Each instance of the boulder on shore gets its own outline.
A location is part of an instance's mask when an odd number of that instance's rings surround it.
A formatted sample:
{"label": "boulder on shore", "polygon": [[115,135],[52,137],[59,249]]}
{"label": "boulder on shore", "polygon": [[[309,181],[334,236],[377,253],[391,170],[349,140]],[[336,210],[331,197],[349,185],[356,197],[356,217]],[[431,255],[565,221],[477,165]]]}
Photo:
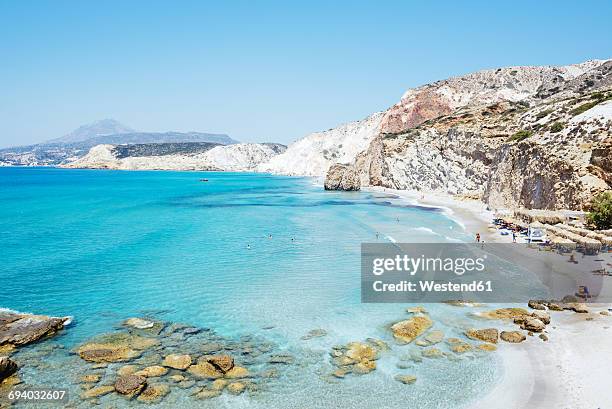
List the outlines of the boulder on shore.
{"label": "boulder on shore", "polygon": [[335,190],[356,191],[360,190],[360,180],[356,169],[353,165],[343,164],[333,164],[328,171],[324,183],[325,190]]}

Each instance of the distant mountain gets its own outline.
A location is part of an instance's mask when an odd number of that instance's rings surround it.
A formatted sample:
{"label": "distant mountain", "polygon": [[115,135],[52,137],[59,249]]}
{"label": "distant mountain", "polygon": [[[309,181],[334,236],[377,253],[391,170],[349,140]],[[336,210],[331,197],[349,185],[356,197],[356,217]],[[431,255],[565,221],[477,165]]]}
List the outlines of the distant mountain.
{"label": "distant mountain", "polygon": [[47,141],[46,144],[67,143],[72,143],[85,141],[97,137],[116,134],[132,133],[137,131],[129,127],[124,125],[113,119],[102,119],[79,127],[73,131],[61,137]]}

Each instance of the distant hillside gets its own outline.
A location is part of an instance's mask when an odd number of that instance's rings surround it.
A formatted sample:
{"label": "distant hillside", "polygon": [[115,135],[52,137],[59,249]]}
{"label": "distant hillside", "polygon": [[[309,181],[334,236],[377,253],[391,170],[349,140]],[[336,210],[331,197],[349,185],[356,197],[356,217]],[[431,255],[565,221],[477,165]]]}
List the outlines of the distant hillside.
{"label": "distant hillside", "polygon": [[17,166],[53,166],[73,161],[87,154],[92,147],[103,144],[117,145],[148,144],[160,144],[201,143],[217,145],[228,145],[239,143],[225,134],[219,134],[195,132],[140,132],[124,125],[113,119],[105,119],[84,125],[64,136],[39,144],[0,149],[0,165]]}
{"label": "distant hillside", "polygon": [[158,143],[184,143],[188,142],[215,143],[225,145],[239,143],[225,134],[218,134],[194,132],[181,133],[179,132],[166,132],[162,133],[152,132],[132,132],[126,133],[99,136],[88,139],[85,143],[91,147],[101,144],[135,144]]}

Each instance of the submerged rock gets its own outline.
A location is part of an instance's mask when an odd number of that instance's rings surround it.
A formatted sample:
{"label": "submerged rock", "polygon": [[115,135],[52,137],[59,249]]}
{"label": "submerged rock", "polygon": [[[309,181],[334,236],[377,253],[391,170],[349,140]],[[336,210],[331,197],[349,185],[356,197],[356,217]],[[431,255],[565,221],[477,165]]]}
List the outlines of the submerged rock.
{"label": "submerged rock", "polygon": [[155,322],[153,321],[148,320],[140,318],[128,318],[124,323],[124,325],[138,329],[147,329],[152,328],[155,324]]}
{"label": "submerged rock", "polygon": [[271,364],[291,364],[294,362],[294,358],[292,355],[284,354],[277,354],[271,356],[268,361]]}
{"label": "submerged rock", "polygon": [[240,382],[233,382],[226,386],[228,391],[229,392],[235,395],[236,395],[240,394],[245,390],[246,386],[244,383]]}
{"label": "submerged rock", "polygon": [[422,334],[433,325],[432,319],[425,315],[418,315],[403,321],[398,322],[392,325],[391,329],[396,340],[401,343],[409,343]]}
{"label": "submerged rock", "polygon": [[102,386],[94,387],[82,393],[81,396],[82,399],[90,399],[99,397],[115,391],[115,390],[114,386],[110,385],[104,385]]}
{"label": "submerged rock", "polygon": [[198,392],[195,396],[198,399],[208,399],[220,396],[221,395],[221,391],[217,390],[209,389],[204,388]]}
{"label": "submerged rock", "polygon": [[428,358],[440,358],[444,356],[444,354],[440,349],[436,348],[427,348],[429,349],[424,349],[422,352],[422,356]]}
{"label": "submerged rock", "polygon": [[85,343],[78,348],[77,352],[82,359],[92,362],[118,362],[130,360],[140,356],[142,351],[159,344],[159,341],[153,338],[143,337],[125,333],[112,333],[98,337],[92,341]]}
{"label": "submerged rock", "polygon": [[207,362],[208,362],[224,373],[228,372],[230,370],[234,367],[234,360],[231,356],[227,355],[213,355],[215,356],[206,357]]}
{"label": "submerged rock", "polygon": [[313,329],[303,336],[300,338],[303,340],[309,340],[314,338],[323,337],[327,335],[327,332],[323,329]]}
{"label": "submerged rock", "polygon": [[137,400],[143,402],[155,402],[160,400],[166,395],[170,392],[169,386],[165,384],[151,384],[146,386],[146,387],[138,397]]}
{"label": "submerged rock", "polygon": [[444,332],[440,330],[433,330],[428,333],[421,339],[416,342],[417,345],[422,346],[429,346],[434,345],[441,342],[444,338]]}
{"label": "submerged rock", "polygon": [[512,319],[526,315],[531,315],[528,311],[522,308],[502,308],[494,310],[487,311],[476,314],[477,316],[489,319]]}
{"label": "submerged rock", "polygon": [[135,365],[125,365],[123,366],[117,370],[117,374],[120,376],[129,375],[134,374],[137,370],[137,366]]}
{"label": "submerged rock", "polygon": [[355,362],[359,362],[365,360],[374,360],[378,359],[378,353],[376,349],[370,345],[358,342],[352,342],[346,345],[348,348],[346,352],[346,357],[347,357]]}
{"label": "submerged rock", "polygon": [[186,370],[191,374],[197,378],[206,379],[215,379],[223,377],[224,373],[209,362],[205,360],[201,360],[196,364],[191,366]]}
{"label": "submerged rock", "polygon": [[23,314],[7,310],[0,310],[0,345],[4,346],[9,345],[15,347],[26,345],[36,341],[44,337],[52,336],[70,322],[71,318],[67,317],[52,317],[40,315]]}
{"label": "submerged rock", "polygon": [[114,387],[117,392],[124,395],[135,395],[139,393],[146,385],[146,378],[142,376],[136,375],[126,375],[118,378],[115,383]]}
{"label": "submerged rock", "polygon": [[225,373],[226,378],[242,378],[249,377],[250,375],[249,371],[245,368],[240,366],[235,365],[232,369]]}
{"label": "submerged rock", "polygon": [[88,383],[96,383],[101,379],[101,375],[99,374],[87,374],[80,378],[81,382]]}
{"label": "submerged rock", "polygon": [[416,382],[417,378],[416,376],[410,375],[397,375],[393,378],[396,380],[404,384],[413,384]]}
{"label": "submerged rock", "polygon": [[164,375],[168,372],[168,369],[164,367],[155,365],[156,366],[150,366],[143,369],[134,373],[136,375],[142,376],[147,378],[154,377],[160,377]]}
{"label": "submerged rock", "polygon": [[186,370],[192,363],[192,359],[190,355],[184,354],[183,355],[179,354],[170,354],[163,359],[162,365],[171,368],[179,370]]}

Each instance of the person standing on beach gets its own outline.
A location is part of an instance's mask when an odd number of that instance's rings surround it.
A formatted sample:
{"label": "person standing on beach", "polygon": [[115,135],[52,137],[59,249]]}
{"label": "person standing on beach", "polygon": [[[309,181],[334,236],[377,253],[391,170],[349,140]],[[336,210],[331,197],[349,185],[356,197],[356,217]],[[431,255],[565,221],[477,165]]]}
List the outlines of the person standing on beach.
{"label": "person standing on beach", "polygon": [[480,233],[477,233],[476,236],[476,242],[480,242]]}
{"label": "person standing on beach", "polygon": [[514,230],[512,230],[512,235],[513,243],[516,243],[516,231]]}

